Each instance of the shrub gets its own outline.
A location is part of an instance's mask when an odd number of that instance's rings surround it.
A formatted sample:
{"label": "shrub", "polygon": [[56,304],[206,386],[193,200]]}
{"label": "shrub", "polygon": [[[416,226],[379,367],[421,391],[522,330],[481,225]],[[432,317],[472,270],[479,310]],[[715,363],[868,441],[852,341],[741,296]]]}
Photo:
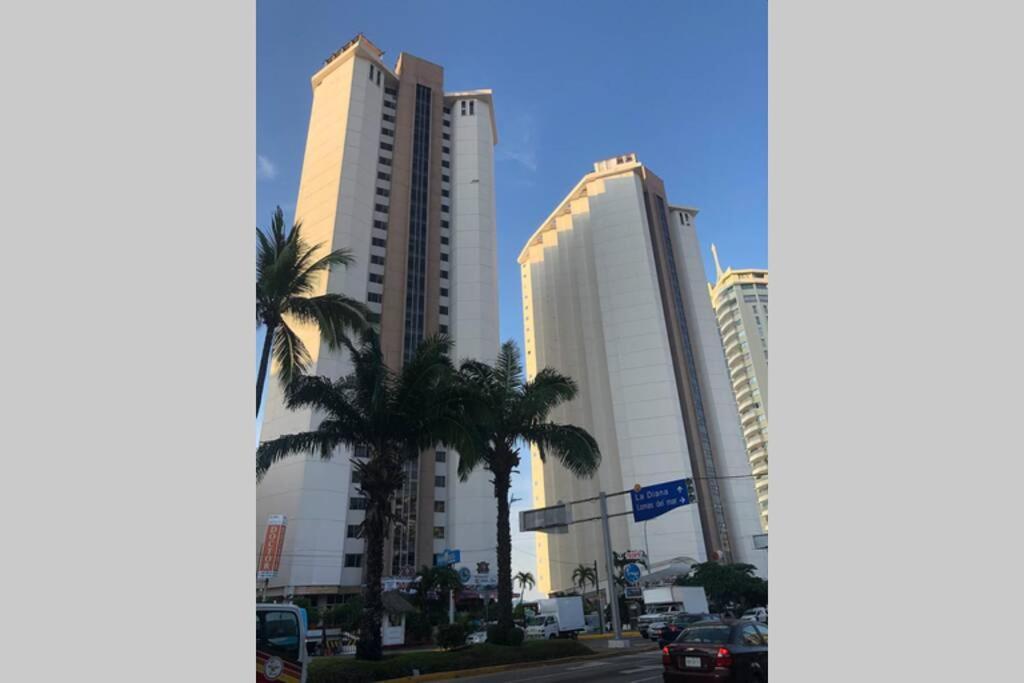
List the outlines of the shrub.
{"label": "shrub", "polygon": [[498,645],[518,646],[523,643],[525,635],[524,631],[518,628],[514,627],[508,631],[504,631],[497,625],[493,625],[487,629],[488,637],[488,642]]}
{"label": "shrub", "polygon": [[453,650],[466,644],[467,633],[465,628],[461,624],[456,623],[438,627],[437,645],[443,649],[448,650]]}
{"label": "shrub", "polygon": [[520,647],[495,646],[490,644],[476,645],[449,652],[415,652],[393,655],[389,654],[381,661],[366,661],[356,660],[351,657],[322,657],[314,659],[309,668],[308,683],[362,683],[411,676],[415,669],[422,674],[461,670],[496,665],[538,661],[593,654],[582,642],[570,640],[527,641]]}

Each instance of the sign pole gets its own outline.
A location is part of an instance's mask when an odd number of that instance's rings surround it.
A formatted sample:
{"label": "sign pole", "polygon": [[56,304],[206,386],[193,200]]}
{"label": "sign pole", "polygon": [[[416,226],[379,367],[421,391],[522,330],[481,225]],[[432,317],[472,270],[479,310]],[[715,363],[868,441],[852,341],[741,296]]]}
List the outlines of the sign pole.
{"label": "sign pole", "polygon": [[609,647],[627,647],[628,641],[622,641],[622,635],[619,608],[613,577],[613,561],[606,495],[603,491],[599,493],[601,518],[605,549],[606,573],[608,584],[614,634],[614,639],[609,642]]}

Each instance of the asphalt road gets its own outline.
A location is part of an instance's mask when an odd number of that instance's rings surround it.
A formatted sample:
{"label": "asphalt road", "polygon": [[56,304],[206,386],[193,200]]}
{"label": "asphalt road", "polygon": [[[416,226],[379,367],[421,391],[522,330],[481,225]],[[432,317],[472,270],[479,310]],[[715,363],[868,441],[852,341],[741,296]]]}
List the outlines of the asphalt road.
{"label": "asphalt road", "polygon": [[532,667],[472,677],[453,679],[464,683],[473,682],[499,683],[525,681],[549,683],[572,682],[600,683],[605,682],[638,683],[654,683],[662,680],[661,652],[657,650],[643,652],[606,658]]}

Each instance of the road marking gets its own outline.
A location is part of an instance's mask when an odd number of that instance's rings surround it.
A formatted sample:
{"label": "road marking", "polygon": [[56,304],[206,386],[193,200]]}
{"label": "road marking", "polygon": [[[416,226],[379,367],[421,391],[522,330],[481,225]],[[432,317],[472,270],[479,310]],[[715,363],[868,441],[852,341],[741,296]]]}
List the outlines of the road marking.
{"label": "road marking", "polygon": [[608,663],[606,662],[596,661],[594,662],[589,662],[579,665],[567,668],[566,671],[573,671],[604,666]]}
{"label": "road marking", "polygon": [[658,676],[650,677],[642,679],[637,679],[629,682],[632,683],[644,683],[648,681],[662,680],[662,676]]}
{"label": "road marking", "polygon": [[625,674],[640,673],[638,672],[648,671],[656,669],[661,669],[663,665],[660,664],[656,665],[643,666],[634,668],[620,671],[619,673]]}

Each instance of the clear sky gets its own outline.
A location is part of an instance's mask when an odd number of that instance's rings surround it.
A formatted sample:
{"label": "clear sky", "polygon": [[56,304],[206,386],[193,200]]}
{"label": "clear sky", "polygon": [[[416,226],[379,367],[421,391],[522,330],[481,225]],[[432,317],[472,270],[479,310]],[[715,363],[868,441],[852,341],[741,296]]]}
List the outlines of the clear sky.
{"label": "clear sky", "polygon": [[[281,204],[289,221],[294,211],[311,102],[310,78],[328,56],[361,31],[383,50],[389,67],[403,51],[444,66],[447,91],[493,88],[499,142],[495,151],[501,336],[522,342],[521,294],[516,257],[531,233],[597,160],[632,152],[665,181],[669,201],[698,208],[697,229],[709,277],[714,277],[709,244],[716,243],[723,266],[767,268],[767,4],[764,0],[552,1],[487,2],[458,0],[372,2],[257,0],[257,216],[261,226],[268,224],[274,207]],[[514,570],[533,570],[531,535],[515,534]],[[528,464],[515,483],[516,508],[531,506]]]}

